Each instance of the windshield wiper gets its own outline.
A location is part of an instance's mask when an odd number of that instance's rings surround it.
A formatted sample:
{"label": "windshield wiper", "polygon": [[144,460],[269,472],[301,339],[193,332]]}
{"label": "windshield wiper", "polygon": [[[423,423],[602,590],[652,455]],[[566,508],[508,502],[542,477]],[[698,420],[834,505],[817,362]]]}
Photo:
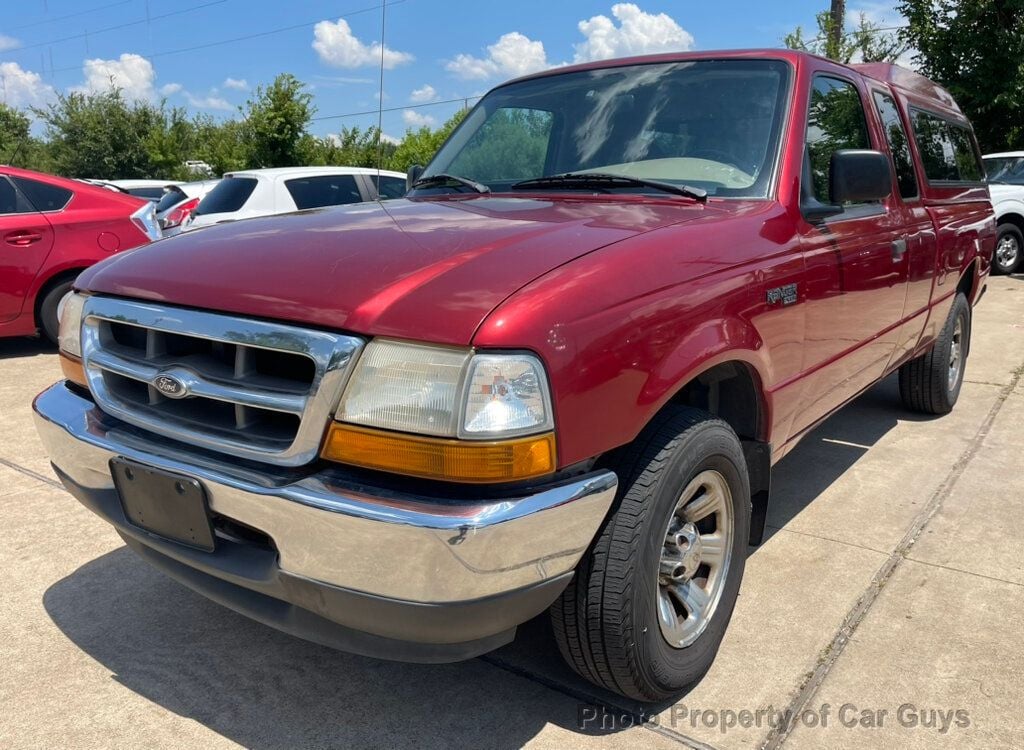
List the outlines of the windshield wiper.
{"label": "windshield wiper", "polygon": [[491,192],[489,187],[483,184],[473,180],[459,176],[446,173],[439,173],[432,175],[423,177],[417,180],[412,184],[412,188],[438,186],[447,183],[454,183],[471,188],[478,193],[485,194]]}
{"label": "windshield wiper", "polygon": [[617,174],[597,172],[571,172],[520,181],[512,185],[511,189],[542,189],[564,187],[610,189],[621,187],[645,187],[687,197],[702,202],[707,200],[707,191],[699,188]]}

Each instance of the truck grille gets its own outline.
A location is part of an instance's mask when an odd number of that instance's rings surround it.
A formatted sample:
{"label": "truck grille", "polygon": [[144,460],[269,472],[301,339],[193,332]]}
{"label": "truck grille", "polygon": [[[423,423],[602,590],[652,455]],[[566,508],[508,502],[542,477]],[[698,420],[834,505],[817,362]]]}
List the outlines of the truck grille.
{"label": "truck grille", "polygon": [[88,298],[83,317],[82,342],[83,363],[91,389],[101,409],[130,424],[174,439],[245,458],[292,466],[315,459],[327,423],[333,414],[355,358],[364,343],[360,338],[250,319],[104,297]]}

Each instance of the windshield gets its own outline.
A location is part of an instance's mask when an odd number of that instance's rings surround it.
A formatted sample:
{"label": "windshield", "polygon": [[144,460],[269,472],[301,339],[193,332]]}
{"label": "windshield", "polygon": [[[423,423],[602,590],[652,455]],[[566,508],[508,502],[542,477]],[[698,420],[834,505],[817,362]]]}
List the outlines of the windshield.
{"label": "windshield", "polygon": [[[707,60],[607,68],[544,77],[497,88],[482,100],[442,148],[422,176],[447,173],[480,182],[494,192],[508,191],[516,182],[565,173],[600,172],[697,187],[717,196],[766,197],[778,149],[788,87],[789,65],[779,60]],[[451,191],[442,184],[415,190],[418,195]],[[629,186],[621,190],[650,192],[641,186]]]}
{"label": "windshield", "polygon": [[1024,185],[1024,156],[1018,157],[1007,157],[987,158],[983,160],[989,182],[1019,185]]}

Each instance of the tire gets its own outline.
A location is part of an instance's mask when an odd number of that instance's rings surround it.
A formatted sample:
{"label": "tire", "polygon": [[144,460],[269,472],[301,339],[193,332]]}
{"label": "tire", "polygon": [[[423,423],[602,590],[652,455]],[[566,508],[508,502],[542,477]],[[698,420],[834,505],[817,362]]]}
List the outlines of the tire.
{"label": "tire", "polygon": [[997,229],[996,249],[993,258],[992,264],[993,272],[1001,274],[1011,274],[1019,269],[1024,258],[1024,235],[1018,227],[1012,224],[1000,224]]}
{"label": "tire", "polygon": [[[731,617],[744,571],[751,512],[749,481],[741,444],[729,425],[700,410],[686,407],[667,407],[634,443],[624,449],[613,467],[621,480],[618,496],[601,530],[578,566],[575,578],[550,611],[558,648],[569,665],[584,678],[601,687],[639,701],[659,701],[679,694],[701,679],[712,664]],[[684,548],[666,540],[689,533],[676,503],[694,508],[682,494],[715,477],[713,489],[702,487],[693,497],[706,499],[721,496],[721,512],[706,517],[693,528],[709,546],[717,535],[731,541],[720,544],[725,562],[712,569],[703,558],[684,558],[692,579],[665,578],[665,556]],[[666,606],[677,615],[686,614],[686,607],[670,592],[698,586],[702,575],[714,602],[701,626],[670,630],[678,645],[670,644],[658,613]],[[688,549],[702,551],[695,542]]]}
{"label": "tire", "polygon": [[[950,413],[957,400],[963,381],[966,362],[970,349],[971,325],[971,309],[964,294],[957,293],[951,310],[942,331],[930,350],[923,355],[903,365],[899,370],[899,388],[902,401],[908,409],[928,414],[939,415]],[[954,373],[954,355],[956,359],[956,368]]]}
{"label": "tire", "polygon": [[44,336],[54,345],[58,344],[59,323],[58,316],[59,305],[64,296],[72,291],[74,279],[70,279],[58,283],[47,291],[40,304],[39,309],[38,322]]}

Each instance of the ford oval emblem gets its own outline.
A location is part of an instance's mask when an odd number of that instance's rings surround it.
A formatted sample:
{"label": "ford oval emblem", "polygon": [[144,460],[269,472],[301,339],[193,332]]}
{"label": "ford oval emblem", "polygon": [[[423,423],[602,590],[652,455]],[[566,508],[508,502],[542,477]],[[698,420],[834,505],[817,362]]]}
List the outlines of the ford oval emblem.
{"label": "ford oval emblem", "polygon": [[153,387],[157,389],[162,394],[170,398],[178,399],[183,398],[188,395],[188,390],[186,384],[172,375],[160,374],[152,382]]}

